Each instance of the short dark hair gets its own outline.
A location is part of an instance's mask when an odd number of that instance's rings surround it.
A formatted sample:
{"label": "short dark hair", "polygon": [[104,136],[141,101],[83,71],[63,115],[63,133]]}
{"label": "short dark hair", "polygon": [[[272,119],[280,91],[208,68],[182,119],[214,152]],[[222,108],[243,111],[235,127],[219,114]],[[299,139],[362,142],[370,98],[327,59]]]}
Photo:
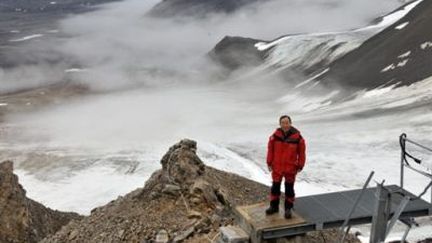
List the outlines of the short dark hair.
{"label": "short dark hair", "polygon": [[279,123],[281,123],[282,119],[287,118],[288,118],[289,122],[292,123],[292,121],[290,117],[291,116],[286,115],[282,115],[279,119]]}

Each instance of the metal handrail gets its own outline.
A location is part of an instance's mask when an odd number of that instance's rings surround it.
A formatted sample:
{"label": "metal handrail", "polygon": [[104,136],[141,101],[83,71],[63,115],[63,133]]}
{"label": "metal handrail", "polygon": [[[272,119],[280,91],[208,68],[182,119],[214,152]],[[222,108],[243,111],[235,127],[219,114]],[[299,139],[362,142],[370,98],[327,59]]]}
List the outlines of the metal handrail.
{"label": "metal handrail", "polygon": [[[401,150],[401,154],[400,175],[400,187],[403,188],[404,184],[404,168],[406,167],[422,175],[431,179],[432,182],[432,174],[427,173],[416,168],[407,163],[406,159],[407,153],[405,150],[405,146],[406,142],[408,142],[420,148],[429,152],[432,152],[432,148],[430,148],[412,140],[408,139],[406,134],[404,133],[400,135]],[[432,186],[431,189],[431,197],[430,201],[432,204]],[[408,154],[411,158],[416,159],[412,157]]]}

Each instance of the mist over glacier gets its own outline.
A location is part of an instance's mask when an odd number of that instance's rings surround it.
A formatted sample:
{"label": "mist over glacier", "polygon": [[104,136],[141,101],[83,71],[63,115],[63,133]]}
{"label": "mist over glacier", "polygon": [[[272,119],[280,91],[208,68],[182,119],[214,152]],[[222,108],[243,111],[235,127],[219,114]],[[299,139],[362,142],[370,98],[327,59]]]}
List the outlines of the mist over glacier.
{"label": "mist over glacier", "polygon": [[[173,18],[151,18],[145,14],[157,1],[130,0],[105,5],[98,10],[85,14],[73,15],[59,22],[55,33],[25,39],[25,35],[17,36],[9,40],[21,40],[17,50],[8,53],[17,65],[0,71],[2,87],[0,91],[11,92],[24,88],[33,88],[65,80],[90,87],[90,94],[20,112],[7,114],[2,124],[1,159],[14,159],[22,183],[31,197],[55,209],[70,210],[86,214],[92,209],[142,185],[152,172],[160,168],[159,160],[171,144],[185,137],[198,140],[198,153],[205,163],[223,170],[233,172],[270,185],[270,177],[265,164],[266,143],[271,132],[278,126],[277,119],[282,113],[291,115],[295,126],[301,130],[308,146],[308,155],[305,169],[300,175],[295,191],[299,196],[361,186],[371,170],[376,170],[376,180],[385,179],[387,183],[398,183],[399,157],[398,136],[405,131],[409,137],[431,145],[426,135],[432,131],[430,111],[432,81],[427,79],[407,87],[352,91],[349,100],[334,102],[330,98],[342,90],[330,90],[317,84],[312,90],[297,85],[310,78],[296,71],[288,76],[261,68],[243,69],[227,74],[205,56],[225,35],[249,37],[269,41],[284,35],[329,32],[345,32],[371,25],[374,19],[395,9],[402,4],[398,1],[374,1],[311,0],[279,1],[249,6],[232,14],[215,14],[205,19]],[[427,181],[409,173],[408,189],[418,192]]]}

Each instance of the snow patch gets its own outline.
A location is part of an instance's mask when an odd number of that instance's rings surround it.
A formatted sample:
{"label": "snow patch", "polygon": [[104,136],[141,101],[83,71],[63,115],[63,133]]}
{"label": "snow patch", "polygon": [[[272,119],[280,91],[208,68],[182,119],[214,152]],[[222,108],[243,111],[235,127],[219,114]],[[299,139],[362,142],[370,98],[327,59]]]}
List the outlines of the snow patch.
{"label": "snow patch", "polygon": [[379,28],[383,28],[389,26],[393,24],[402,18],[406,15],[414,8],[420,3],[424,0],[416,0],[418,1],[414,1],[411,3],[406,5],[404,8],[394,12],[388,15],[384,16],[380,22],[374,25],[373,25],[358,29],[355,31],[361,31]]}
{"label": "snow patch", "polygon": [[406,15],[414,8],[420,3],[423,1],[421,0],[417,0],[407,5],[402,9],[383,17],[382,21],[375,26],[387,26],[392,24],[404,17]]}
{"label": "snow patch", "polygon": [[361,96],[364,98],[368,98],[378,96],[380,96],[392,90],[395,86],[395,85],[396,84],[381,88],[377,88],[366,92]]}
{"label": "snow patch", "polygon": [[393,63],[389,65],[381,70],[381,73],[386,72],[390,70],[394,70],[396,68],[394,64]]}
{"label": "snow patch", "polygon": [[401,67],[405,66],[409,59],[405,59],[401,61],[397,64],[397,67]]}
{"label": "snow patch", "polygon": [[3,106],[7,106],[9,104],[7,103],[0,103],[0,107]]}
{"label": "snow patch", "polygon": [[11,42],[19,42],[28,40],[41,37],[44,35],[40,34],[33,34],[35,35],[31,35],[23,37],[22,38],[9,40]]}
{"label": "snow patch", "polygon": [[70,68],[72,69],[68,69],[64,70],[64,72],[69,73],[79,72],[83,72],[87,70],[86,69],[74,68]]}
{"label": "snow patch", "polygon": [[316,79],[317,78],[318,78],[326,73],[330,70],[330,68],[326,68],[326,69],[314,76],[296,85],[295,88],[298,88],[305,85],[310,82]]}
{"label": "snow patch", "polygon": [[398,56],[398,58],[402,59],[407,57],[410,56],[411,52],[412,51],[408,51]]}
{"label": "snow patch", "polygon": [[[409,59],[408,57],[407,59],[405,59],[401,61],[399,61],[396,65],[393,63],[387,66],[380,71],[382,73],[392,70],[396,69],[397,68],[403,67],[408,63]],[[404,54],[398,57],[399,58],[400,58],[406,54]]]}
{"label": "snow patch", "polygon": [[405,22],[395,27],[395,29],[400,30],[406,27],[409,23],[410,22]]}
{"label": "snow patch", "polygon": [[425,42],[420,45],[421,49],[424,50],[432,47],[432,42],[428,41],[429,42]]}
{"label": "snow patch", "polygon": [[291,36],[287,36],[289,37],[283,37],[276,40],[275,41],[266,43],[267,42],[259,42],[254,45],[259,51],[263,51],[268,49],[282,42],[291,38]]}

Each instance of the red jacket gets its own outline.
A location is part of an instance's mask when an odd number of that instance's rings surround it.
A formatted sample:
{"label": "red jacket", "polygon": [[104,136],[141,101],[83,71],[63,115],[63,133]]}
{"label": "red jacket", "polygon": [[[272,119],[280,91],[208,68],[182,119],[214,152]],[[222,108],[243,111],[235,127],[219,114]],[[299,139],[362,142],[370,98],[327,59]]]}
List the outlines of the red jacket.
{"label": "red jacket", "polygon": [[306,157],[305,154],[306,147],[304,138],[301,135],[299,131],[295,128],[291,126],[291,127],[285,135],[281,128],[277,128],[274,132],[269,138],[268,144],[267,159],[267,164],[272,167],[272,171],[282,173],[280,172],[296,173],[298,169],[303,169],[305,162]]}

